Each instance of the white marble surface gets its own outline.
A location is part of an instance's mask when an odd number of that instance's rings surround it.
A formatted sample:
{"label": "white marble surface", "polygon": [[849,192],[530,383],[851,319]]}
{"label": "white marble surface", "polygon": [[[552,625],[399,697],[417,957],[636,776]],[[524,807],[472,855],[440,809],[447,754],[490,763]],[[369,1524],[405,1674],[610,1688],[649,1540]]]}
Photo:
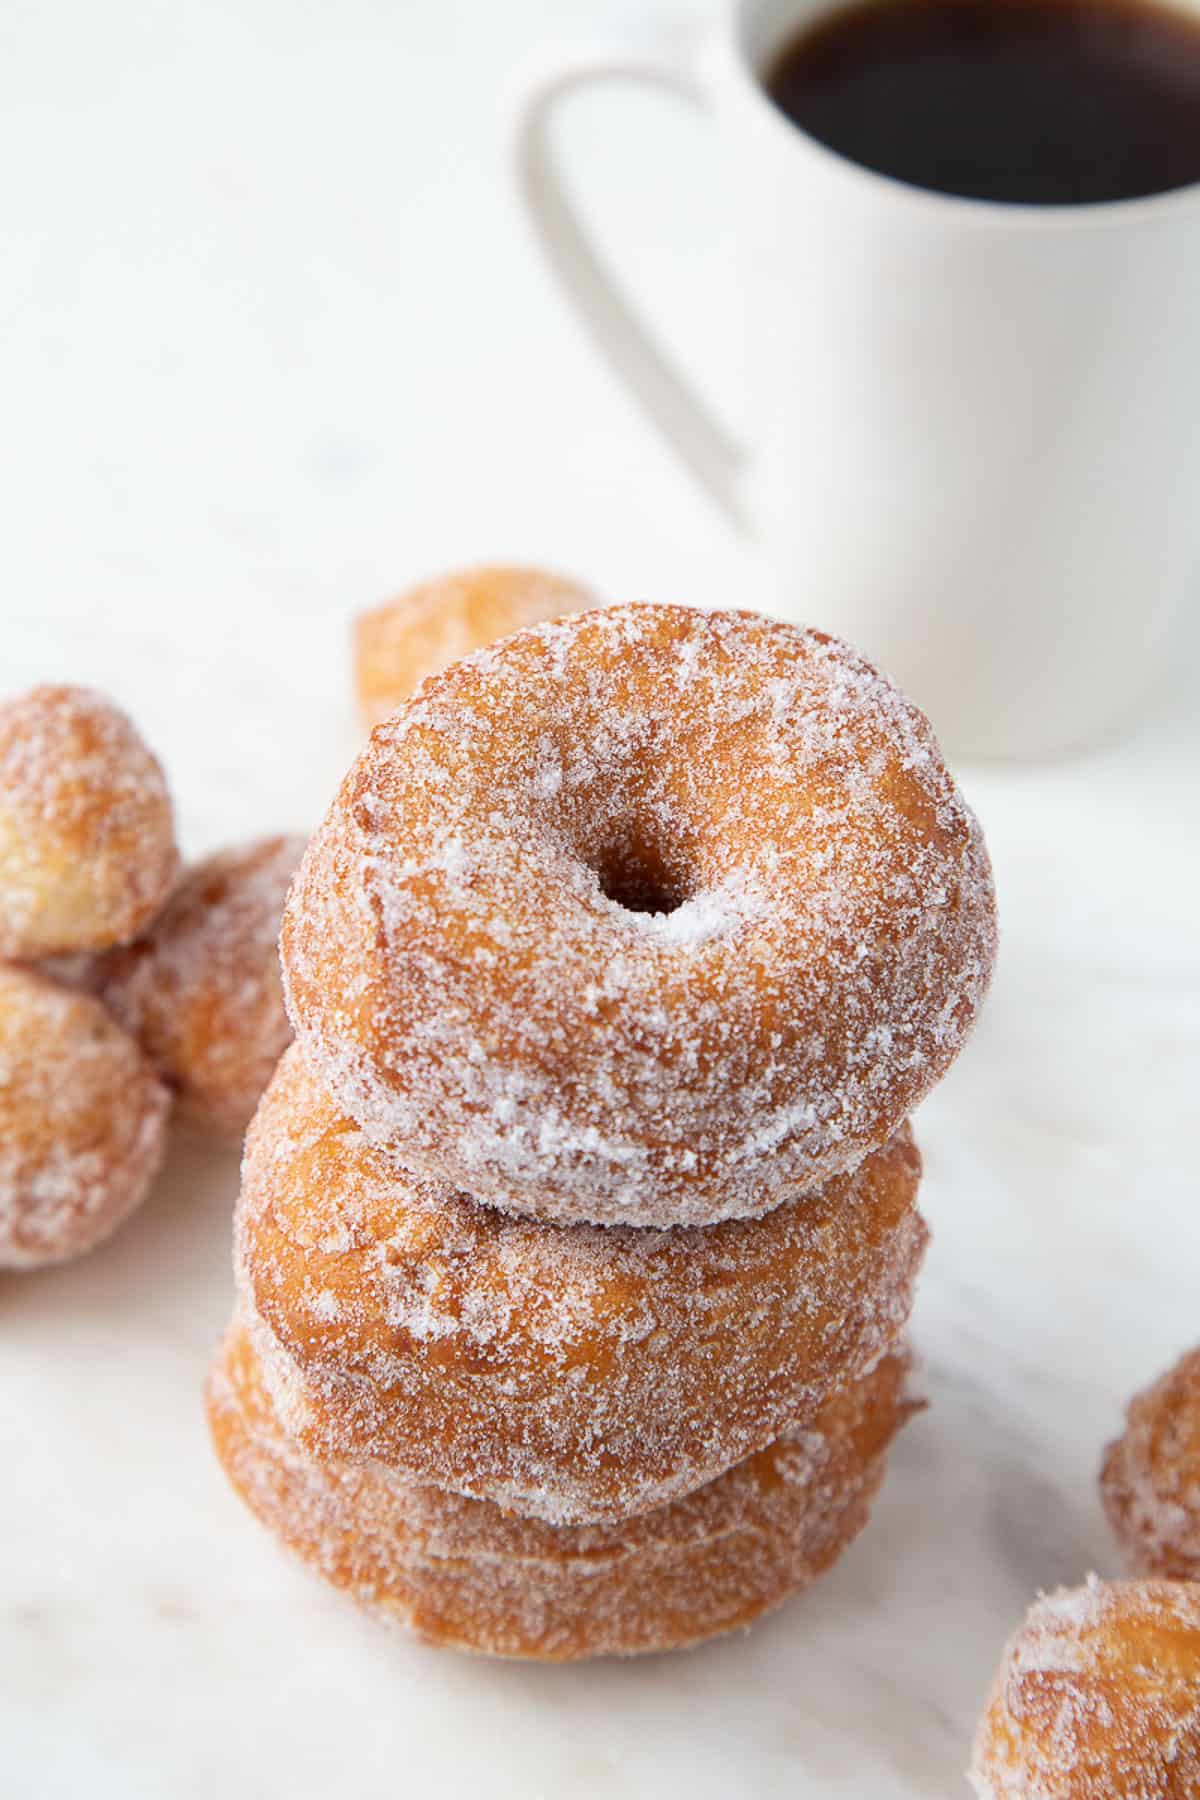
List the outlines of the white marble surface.
{"label": "white marble surface", "polygon": [[[209,1800],[437,1792],[449,1796],[844,1796],[872,1800],[960,1793],[969,1734],[1000,1642],[1037,1585],[1117,1569],[1093,1489],[1096,1459],[1127,1394],[1200,1333],[1192,1127],[1200,1057],[1198,669],[1183,644],[1171,686],[1132,737],[1054,770],[963,771],[995,850],[1005,937],[992,1004],[971,1048],[919,1121],[935,1240],[914,1326],[933,1408],[905,1434],[870,1531],[827,1581],[749,1637],[645,1664],[548,1672],[441,1657],[380,1633],[283,1559],[228,1493],[208,1453],[198,1396],[206,1360],[229,1307],[228,1229],[236,1161],[181,1139],[151,1204],[109,1247],[73,1268],[0,1283],[0,1792],[14,1800]],[[508,69],[547,33],[583,32],[615,14],[596,0],[416,1],[299,8],[292,0],[230,0],[202,8],[15,2],[0,13],[0,165],[4,170],[0,599],[0,691],[54,675],[106,685],[131,708],[170,766],[188,849],[316,819],[355,742],[344,671],[344,627],[354,608],[428,569],[478,555],[522,555],[574,566],[609,593],[753,603],[757,575],[597,369],[531,253],[504,186],[497,103]],[[721,330],[728,280],[711,149],[699,127],[631,99],[621,117],[584,105],[565,136],[611,232],[637,248],[646,291],[726,398],[736,390]]]}

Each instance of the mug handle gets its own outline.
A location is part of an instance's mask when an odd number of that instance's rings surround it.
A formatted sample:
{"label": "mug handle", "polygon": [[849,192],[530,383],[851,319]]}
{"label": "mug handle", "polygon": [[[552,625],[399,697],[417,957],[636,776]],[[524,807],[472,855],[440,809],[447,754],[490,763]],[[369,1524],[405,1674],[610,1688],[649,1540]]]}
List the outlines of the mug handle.
{"label": "mug handle", "polygon": [[696,480],[740,535],[749,532],[740,499],[738,478],[746,460],[743,449],[705,405],[641,323],[598,256],[561,179],[550,144],[548,127],[558,103],[580,89],[595,85],[629,83],[652,86],[684,100],[708,114],[712,98],[689,57],[661,52],[643,53],[620,47],[564,54],[530,74],[518,98],[512,148],[517,189],[551,269],[601,353]]}

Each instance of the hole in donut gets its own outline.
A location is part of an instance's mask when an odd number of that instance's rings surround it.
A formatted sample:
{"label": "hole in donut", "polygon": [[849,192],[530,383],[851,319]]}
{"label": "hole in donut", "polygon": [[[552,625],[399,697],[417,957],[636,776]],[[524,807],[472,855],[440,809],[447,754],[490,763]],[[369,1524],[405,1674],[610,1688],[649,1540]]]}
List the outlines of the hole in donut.
{"label": "hole in donut", "polygon": [[630,912],[665,915],[672,913],[690,897],[690,885],[669,869],[663,857],[645,844],[631,840],[612,845],[599,856],[594,865],[602,893],[615,904]]}

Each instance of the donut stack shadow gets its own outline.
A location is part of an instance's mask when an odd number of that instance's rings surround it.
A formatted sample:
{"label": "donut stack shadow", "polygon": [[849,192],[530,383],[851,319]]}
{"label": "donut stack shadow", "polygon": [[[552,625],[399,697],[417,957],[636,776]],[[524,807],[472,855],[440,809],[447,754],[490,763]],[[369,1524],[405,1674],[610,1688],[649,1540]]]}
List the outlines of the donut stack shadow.
{"label": "donut stack shadow", "polygon": [[[295,1034],[249,1130],[236,1225],[237,1310],[207,1385],[210,1427],[225,1473],[256,1516],[329,1583],[431,1644],[550,1661],[678,1648],[749,1623],[827,1570],[865,1525],[893,1436],[912,1411],[904,1336],[927,1234],[916,1204],[921,1164],[905,1114],[952,1061],[986,988],[995,940],[987,852],[919,714],[845,645],[749,615],[630,605],[533,627],[434,677],[372,736],[307,852],[285,912],[281,959]],[[787,812],[810,819],[818,789],[825,818],[820,866]],[[712,841],[693,841],[706,805]]]}

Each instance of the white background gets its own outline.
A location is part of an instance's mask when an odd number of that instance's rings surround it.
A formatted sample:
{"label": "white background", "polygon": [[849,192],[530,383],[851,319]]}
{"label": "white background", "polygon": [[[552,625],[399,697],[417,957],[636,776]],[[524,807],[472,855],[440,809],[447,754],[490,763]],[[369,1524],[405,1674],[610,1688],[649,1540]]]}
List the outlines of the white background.
{"label": "white background", "polygon": [[[1192,1120],[1200,1055],[1197,671],[1189,641],[1151,712],[1121,743],[1052,770],[962,771],[995,853],[1005,937],[996,989],[977,1039],[920,1121],[935,1242],[915,1324],[933,1410],[908,1430],[871,1530],[831,1577],[749,1638],[639,1665],[543,1671],[442,1657],[380,1633],[286,1562],[223,1487],[205,1442],[198,1389],[229,1304],[228,1227],[237,1161],[180,1139],[167,1177],[142,1215],[94,1258],[50,1275],[0,1280],[0,1794],[17,1797],[446,1796],[853,1795],[868,1800],[958,1792],[972,1726],[1001,1642],[1037,1586],[1118,1568],[1094,1499],[1094,1466],[1128,1393],[1199,1335]],[[347,682],[347,625],[355,609],[436,568],[482,557],[542,560],[581,573],[606,595],[753,605],[759,575],[601,370],[552,290],[510,197],[503,147],[505,100],[520,62],[549,38],[585,37],[645,11],[587,0],[375,0],[78,5],[5,0],[0,28],[0,692],[56,676],[101,684],[129,707],[169,767],[187,850],[316,821],[357,742]],[[736,416],[732,267],[716,152],[701,122],[643,95],[581,101],[562,132],[576,180],[655,317],[730,417]]]}

